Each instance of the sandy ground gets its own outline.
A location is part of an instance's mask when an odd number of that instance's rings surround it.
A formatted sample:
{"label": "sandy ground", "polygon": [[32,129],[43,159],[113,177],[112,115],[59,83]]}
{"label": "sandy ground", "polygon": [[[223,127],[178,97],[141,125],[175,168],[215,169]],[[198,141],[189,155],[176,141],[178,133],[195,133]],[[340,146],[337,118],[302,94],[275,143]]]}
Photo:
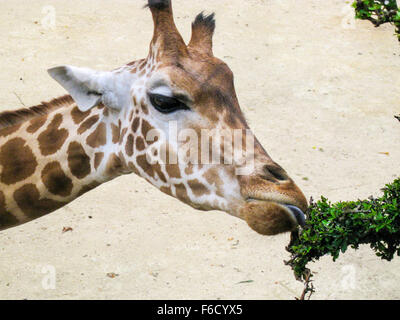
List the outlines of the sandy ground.
{"label": "sandy ground", "polygon": [[[237,92],[243,109],[253,130],[272,157],[286,169],[307,195],[316,198],[323,195],[334,201],[356,199],[379,194],[379,189],[399,174],[400,144],[400,125],[392,116],[399,113],[400,88],[400,48],[390,25],[375,29],[369,22],[353,21],[348,1],[292,0],[175,0],[176,22],[186,41],[190,36],[190,24],[195,15],[204,9],[217,13],[217,29],[215,39],[215,54],[226,61],[234,71]],[[0,233],[0,299],[292,299],[301,293],[303,285],[295,280],[291,271],[282,261],[289,257],[284,248],[290,239],[288,234],[272,237],[262,237],[250,230],[244,222],[220,212],[198,212],[163,194],[135,175],[120,178],[100,187],[58,211],[34,222]],[[152,21],[149,13],[142,9],[146,1],[138,0],[58,0],[0,0],[0,104],[2,110],[33,105],[64,93],[63,89],[48,77],[46,69],[55,65],[70,64],[108,70],[146,56],[152,33]],[[384,263],[366,246],[357,251],[350,250],[334,263],[328,256],[310,266],[315,272],[316,299],[400,299],[400,258]],[[54,9],[56,14],[55,30],[46,28],[46,14]],[[73,232],[62,233],[63,227],[73,227]],[[107,273],[118,274],[115,278],[108,277]],[[51,275],[57,280],[52,288]]]}

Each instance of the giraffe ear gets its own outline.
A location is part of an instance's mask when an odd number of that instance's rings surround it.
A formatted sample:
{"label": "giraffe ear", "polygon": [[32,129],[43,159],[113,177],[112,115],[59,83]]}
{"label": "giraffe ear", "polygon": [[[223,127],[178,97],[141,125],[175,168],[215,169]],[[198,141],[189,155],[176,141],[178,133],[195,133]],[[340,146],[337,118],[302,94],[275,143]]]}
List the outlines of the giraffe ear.
{"label": "giraffe ear", "polygon": [[77,104],[79,109],[84,112],[96,106],[101,102],[106,106],[120,111],[124,106],[129,104],[130,98],[129,94],[131,81],[129,74],[95,71],[90,69],[70,66],[60,66],[48,70],[49,75],[68,91]]}
{"label": "giraffe ear", "polygon": [[66,89],[75,101],[81,111],[86,111],[99,104],[102,100],[101,83],[100,79],[102,78],[101,72],[97,72],[89,69],[69,66],[60,66],[48,70],[49,75]]}

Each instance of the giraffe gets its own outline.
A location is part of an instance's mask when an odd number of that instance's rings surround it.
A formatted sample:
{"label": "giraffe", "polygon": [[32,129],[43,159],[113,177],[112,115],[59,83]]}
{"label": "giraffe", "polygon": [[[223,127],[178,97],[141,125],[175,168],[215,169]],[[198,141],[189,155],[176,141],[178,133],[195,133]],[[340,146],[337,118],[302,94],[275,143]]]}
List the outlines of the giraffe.
{"label": "giraffe", "polygon": [[[274,162],[251,132],[239,105],[235,91],[232,72],[224,62],[214,56],[212,47],[215,24],[214,14],[199,13],[192,24],[191,41],[186,45],[174,22],[171,0],[149,0],[147,6],[151,11],[154,23],[154,32],[147,58],[132,62],[112,71],[99,71],[67,65],[48,69],[49,75],[67,90],[68,94],[34,107],[0,113],[0,230],[19,225],[54,211],[100,185],[121,175],[134,173],[143,178],[163,192],[199,210],[220,210],[245,220],[252,229],[263,235],[271,235],[291,231],[304,223],[304,212],[307,208],[307,202],[302,192],[281,166]],[[242,142],[238,157],[225,156],[227,150],[237,152],[230,139],[207,145],[203,143],[226,131],[244,133],[238,139]],[[199,153],[218,150],[215,162],[199,160]],[[182,140],[172,139],[171,126],[178,132],[187,131],[195,135],[194,140],[188,135]],[[239,159],[251,159],[245,165],[249,170],[244,174],[238,173],[244,162]],[[192,150],[196,161],[181,161]],[[180,152],[183,145],[187,152]],[[204,140],[204,131],[209,134]]]}

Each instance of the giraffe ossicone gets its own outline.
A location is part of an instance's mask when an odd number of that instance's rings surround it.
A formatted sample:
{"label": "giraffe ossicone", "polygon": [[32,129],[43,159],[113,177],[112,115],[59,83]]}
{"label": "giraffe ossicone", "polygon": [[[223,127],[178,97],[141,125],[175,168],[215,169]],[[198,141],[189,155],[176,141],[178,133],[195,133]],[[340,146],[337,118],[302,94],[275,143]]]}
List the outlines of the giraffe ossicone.
{"label": "giraffe ossicone", "polygon": [[212,40],[215,27],[214,14],[207,16],[202,13],[197,16],[192,25],[192,38],[187,46],[174,24],[171,0],[148,0],[154,23],[154,33],[148,57],[131,63],[112,71],[98,71],[70,66],[54,67],[48,73],[68,91],[68,95],[34,107],[0,113],[0,230],[38,218],[61,207],[92,189],[123,174],[135,173],[145,179],[163,192],[199,210],[221,210],[245,220],[251,228],[263,235],[272,235],[293,230],[305,221],[303,212],[307,209],[307,202],[302,192],[284,170],[272,160],[250,130],[242,113],[235,91],[232,72],[225,63],[213,55]]}

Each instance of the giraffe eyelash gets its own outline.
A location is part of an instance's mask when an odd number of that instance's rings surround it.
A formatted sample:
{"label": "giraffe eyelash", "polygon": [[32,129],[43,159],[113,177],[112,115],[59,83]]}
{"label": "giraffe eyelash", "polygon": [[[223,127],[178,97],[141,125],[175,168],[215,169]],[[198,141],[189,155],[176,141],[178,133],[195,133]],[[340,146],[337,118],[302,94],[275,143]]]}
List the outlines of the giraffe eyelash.
{"label": "giraffe eyelash", "polygon": [[149,93],[149,96],[151,104],[153,105],[156,110],[164,114],[167,114],[175,112],[179,110],[190,110],[190,108],[184,103],[178,99],[176,98],[153,93]]}

